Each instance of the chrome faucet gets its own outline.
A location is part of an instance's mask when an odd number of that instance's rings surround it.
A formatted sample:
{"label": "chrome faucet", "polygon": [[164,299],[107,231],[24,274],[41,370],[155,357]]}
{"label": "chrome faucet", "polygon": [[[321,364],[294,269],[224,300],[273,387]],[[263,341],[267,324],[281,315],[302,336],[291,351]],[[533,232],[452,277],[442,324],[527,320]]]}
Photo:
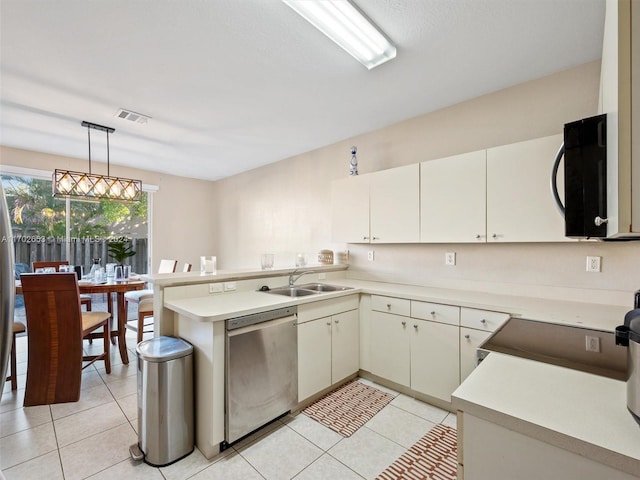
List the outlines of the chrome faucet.
{"label": "chrome faucet", "polygon": [[313,271],[305,271],[299,272],[297,269],[290,273],[289,278],[289,287],[292,288],[294,287],[294,283],[301,277],[306,274],[316,273]]}

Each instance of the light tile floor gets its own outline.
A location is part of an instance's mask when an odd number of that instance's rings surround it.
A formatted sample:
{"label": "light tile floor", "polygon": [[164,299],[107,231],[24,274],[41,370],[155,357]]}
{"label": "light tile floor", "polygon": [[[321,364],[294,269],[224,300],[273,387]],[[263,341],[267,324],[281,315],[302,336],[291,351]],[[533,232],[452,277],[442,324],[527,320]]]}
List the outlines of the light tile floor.
{"label": "light tile floor", "polygon": [[18,391],[11,392],[9,383],[5,384],[0,405],[0,470],[7,479],[111,479],[115,478],[172,480],[187,479],[294,479],[298,480],[351,479],[373,479],[438,422],[455,427],[455,415],[365,380],[358,380],[392,393],[396,398],[351,437],[345,438],[302,414],[287,416],[264,428],[211,460],[207,460],[197,449],[188,457],[167,467],[157,468],[130,459],[128,448],[137,441],[137,389],[134,334],[128,332],[127,343],[130,356],[130,365],[122,365],[116,348],[112,349],[112,374],[106,375],[101,362],[84,371],[81,398],[79,402],[22,408],[26,375],[26,337],[18,338]]}

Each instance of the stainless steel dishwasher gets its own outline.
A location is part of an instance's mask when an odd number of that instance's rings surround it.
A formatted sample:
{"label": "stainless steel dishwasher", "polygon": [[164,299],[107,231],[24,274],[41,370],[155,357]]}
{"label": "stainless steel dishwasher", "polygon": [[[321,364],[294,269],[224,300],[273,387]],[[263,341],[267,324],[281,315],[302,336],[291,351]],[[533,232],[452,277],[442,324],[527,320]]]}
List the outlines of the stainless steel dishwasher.
{"label": "stainless steel dishwasher", "polygon": [[290,411],[297,403],[298,378],[297,373],[297,307],[293,306],[226,320],[225,443],[230,444],[272,420]]}

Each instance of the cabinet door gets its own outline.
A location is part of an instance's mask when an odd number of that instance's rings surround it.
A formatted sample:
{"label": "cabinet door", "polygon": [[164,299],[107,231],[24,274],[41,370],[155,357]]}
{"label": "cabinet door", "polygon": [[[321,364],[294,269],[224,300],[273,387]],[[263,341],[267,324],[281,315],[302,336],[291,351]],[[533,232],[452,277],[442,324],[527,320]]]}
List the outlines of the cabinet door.
{"label": "cabinet door", "polygon": [[492,332],[476,330],[464,327],[460,327],[460,381],[463,382],[476,366],[477,358],[476,354],[478,346],[481,344],[490,336]]}
{"label": "cabinet door", "polygon": [[424,162],[420,164],[421,183],[420,188],[421,220],[420,242],[486,242],[486,150],[463,154]]}
{"label": "cabinet door", "polygon": [[298,325],[298,402],[303,400],[331,385],[331,317],[325,317]]}
{"label": "cabinet door", "polygon": [[372,311],[371,316],[371,369],[373,374],[405,386],[410,386],[410,340],[408,336],[409,318],[397,315]]}
{"label": "cabinet door", "polygon": [[453,325],[419,320],[411,318],[411,389],[450,402],[451,394],[459,384],[459,328]]}
{"label": "cabinet door", "polygon": [[[545,242],[572,241],[564,236],[564,221],[556,207],[549,186],[552,167],[556,154],[563,140],[562,135],[553,136],[487,149],[487,242]],[[563,182],[562,175],[558,177],[559,190]]]}
{"label": "cabinet door", "polygon": [[372,243],[391,243],[418,242],[420,230],[419,224],[420,220],[419,164],[405,166],[382,171],[371,174],[370,193],[370,230]]}
{"label": "cabinet door", "polygon": [[369,175],[342,178],[331,183],[332,219],[332,239],[336,242],[359,243],[369,243]]}
{"label": "cabinet door", "polygon": [[332,324],[332,383],[335,383],[357,372],[359,368],[359,316],[358,309],[336,315],[331,318]]}

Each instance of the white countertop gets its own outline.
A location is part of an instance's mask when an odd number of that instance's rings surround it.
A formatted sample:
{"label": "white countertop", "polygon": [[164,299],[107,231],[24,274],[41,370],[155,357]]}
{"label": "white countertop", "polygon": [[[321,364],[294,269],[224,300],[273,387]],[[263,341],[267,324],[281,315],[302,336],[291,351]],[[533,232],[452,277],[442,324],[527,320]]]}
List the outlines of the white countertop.
{"label": "white countertop", "polygon": [[[217,321],[258,312],[266,308],[295,305],[353,293],[361,293],[394,296],[429,302],[449,304],[508,313],[514,316],[536,320],[591,328],[607,331],[612,331],[623,322],[624,315],[630,308],[614,305],[592,304],[510,295],[503,295],[474,291],[467,291],[366,281],[343,278],[326,280],[326,283],[354,287],[352,291],[328,293],[318,295],[294,298],[254,291],[241,291],[203,297],[165,301],[166,308],[200,321]],[[274,271],[273,275],[284,275],[290,273],[291,269],[280,271]],[[172,285],[165,276],[162,280],[165,286]],[[200,275],[188,277],[191,284]],[[174,284],[183,285],[181,278],[174,280]],[[221,281],[227,278],[238,278],[234,276],[215,279]],[[252,276],[247,272],[248,278],[255,278],[255,271]]]}
{"label": "white countertop", "polygon": [[626,408],[626,382],[552,365],[493,352],[481,363],[452,395],[454,407],[467,413],[564,449],[573,452],[634,475],[640,474],[640,428]]}

